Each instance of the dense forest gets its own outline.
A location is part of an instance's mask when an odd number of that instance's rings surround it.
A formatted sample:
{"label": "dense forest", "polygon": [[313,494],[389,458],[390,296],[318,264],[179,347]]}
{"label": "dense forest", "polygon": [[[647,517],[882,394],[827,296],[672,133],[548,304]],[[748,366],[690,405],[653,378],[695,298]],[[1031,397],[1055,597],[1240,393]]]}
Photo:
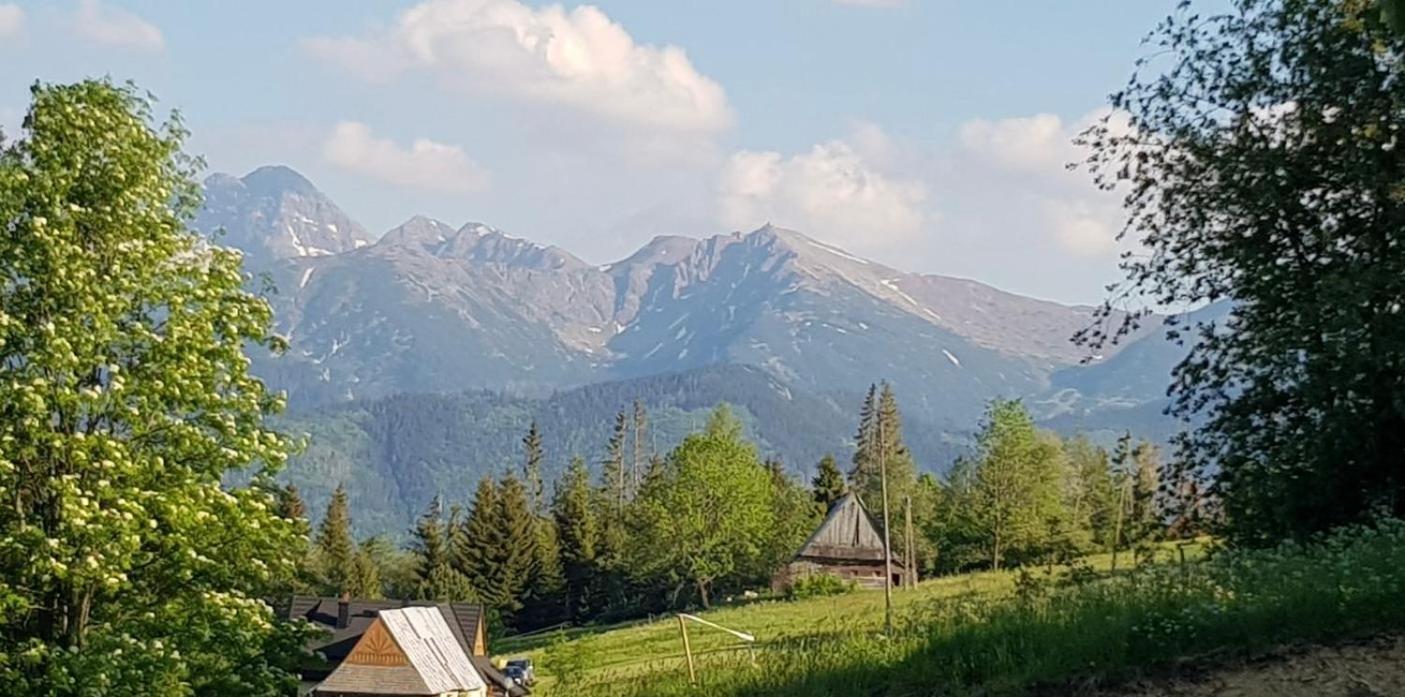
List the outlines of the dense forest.
{"label": "dense forest", "polygon": [[[906,445],[897,395],[887,383],[868,392],[853,417],[855,446],[842,468],[833,453],[818,458],[808,482],[794,477],[780,461],[763,457],[728,404],[716,406],[701,424],[666,454],[654,449],[650,414],[640,401],[615,416],[596,469],[579,456],[549,485],[546,430],[534,422],[520,435],[516,465],[479,480],[467,506],[448,505],[436,496],[409,532],[410,544],[400,551],[383,536],[354,541],[353,523],[357,515],[343,487],[335,489],[300,577],[302,591],[331,595],[477,601],[487,605],[504,628],[520,632],[558,624],[608,621],[712,602],[715,597],[766,586],[841,495],[852,490],[879,516],[886,482],[895,557],[929,575],[1033,563],[1062,563],[1096,550],[1140,550],[1147,542],[1202,532],[1210,515],[1195,489],[1162,484],[1163,472],[1171,472],[1156,445],[1124,435],[1110,451],[1081,436],[1066,440],[1037,426],[1019,401],[992,402],[971,455],[959,460],[946,483],[920,471]],[[291,484],[283,491],[284,511],[291,516],[307,515],[297,487]],[[909,548],[906,527],[895,524],[911,515],[914,540]]]}
{"label": "dense forest", "polygon": [[[639,401],[649,412],[649,427],[642,448],[651,453],[666,453],[703,425],[714,406],[727,401],[763,457],[782,461],[790,474],[807,477],[826,452],[847,461],[853,453],[851,408],[863,395],[837,393],[820,397],[789,388],[755,366],[720,365],[698,370],[588,385],[537,399],[484,391],[447,395],[409,395],[343,405],[286,418],[281,424],[290,433],[305,434],[306,449],[295,455],[279,479],[297,486],[316,519],[337,487],[342,485],[359,512],[354,521],[356,533],[401,539],[429,501],[439,495],[447,505],[469,503],[476,479],[515,470],[520,464],[520,435],[534,422],[539,426],[546,454],[542,470],[549,479],[560,476],[575,455],[583,458],[591,472],[598,472],[605,457],[614,413]],[[908,442],[921,471],[944,472],[970,444],[949,442],[950,429],[909,423]]]}

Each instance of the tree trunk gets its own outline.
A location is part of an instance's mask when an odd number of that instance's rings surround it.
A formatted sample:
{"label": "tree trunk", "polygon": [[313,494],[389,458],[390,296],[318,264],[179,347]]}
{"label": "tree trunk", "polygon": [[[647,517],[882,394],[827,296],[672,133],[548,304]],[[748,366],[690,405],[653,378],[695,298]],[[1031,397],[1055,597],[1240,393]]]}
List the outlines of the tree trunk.
{"label": "tree trunk", "polygon": [[709,597],[707,588],[708,582],[699,578],[696,583],[702,605],[704,609],[709,609],[710,607]]}
{"label": "tree trunk", "polygon": [[998,527],[993,533],[992,558],[993,565],[991,570],[1000,571],[1001,553],[1001,537]]}

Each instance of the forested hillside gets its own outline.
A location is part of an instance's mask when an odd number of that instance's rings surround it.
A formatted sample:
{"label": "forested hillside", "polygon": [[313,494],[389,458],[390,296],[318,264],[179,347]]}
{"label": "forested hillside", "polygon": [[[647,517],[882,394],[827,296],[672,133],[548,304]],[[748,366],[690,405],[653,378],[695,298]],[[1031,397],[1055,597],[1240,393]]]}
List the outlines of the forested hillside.
{"label": "forested hillside", "polygon": [[[616,414],[639,400],[648,412],[646,448],[650,454],[665,454],[704,423],[708,412],[721,402],[731,403],[764,456],[781,460],[791,472],[809,478],[822,455],[832,454],[843,463],[852,459],[855,414],[863,395],[837,393],[820,397],[790,388],[760,369],[747,366],[721,365],[691,371],[595,384],[540,398],[516,397],[489,391],[408,395],[331,407],[286,420],[291,432],[307,434],[307,449],[293,461],[282,477],[300,488],[312,512],[321,513],[333,489],[344,483],[356,514],[357,533],[403,535],[435,494],[450,502],[466,502],[479,478],[522,466],[522,438],[534,420],[543,434],[544,472],[553,480],[577,454],[598,472]],[[906,435],[920,469],[945,472],[962,448],[942,431],[912,420]]]}

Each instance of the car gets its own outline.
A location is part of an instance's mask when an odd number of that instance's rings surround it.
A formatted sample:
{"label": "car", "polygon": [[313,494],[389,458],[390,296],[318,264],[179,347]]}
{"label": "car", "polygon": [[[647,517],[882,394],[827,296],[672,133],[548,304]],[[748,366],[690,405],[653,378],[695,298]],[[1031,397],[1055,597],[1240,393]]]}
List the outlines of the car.
{"label": "car", "polygon": [[508,665],[503,670],[503,674],[514,683],[518,685],[527,685],[527,680],[525,672],[520,666]]}
{"label": "car", "polygon": [[[512,671],[515,669],[522,675],[521,683],[527,685],[531,685],[535,683],[535,672],[531,658],[513,658],[506,663],[507,671]],[[506,672],[509,677],[513,676],[513,672]]]}

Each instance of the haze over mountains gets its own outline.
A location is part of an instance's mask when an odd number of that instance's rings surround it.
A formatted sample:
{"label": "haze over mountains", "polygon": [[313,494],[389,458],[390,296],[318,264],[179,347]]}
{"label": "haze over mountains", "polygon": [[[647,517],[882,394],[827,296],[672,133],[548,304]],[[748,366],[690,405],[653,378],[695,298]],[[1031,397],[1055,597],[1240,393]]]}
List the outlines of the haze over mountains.
{"label": "haze over mountains", "polygon": [[[416,216],[374,240],[304,177],[285,167],[264,167],[241,178],[215,174],[206,181],[207,204],[196,224],[203,231],[226,230],[220,242],[245,250],[247,267],[272,277],[280,332],[290,339],[290,352],[255,366],[274,386],[288,391],[296,413],[356,410],[355,404],[403,394],[496,390],[540,406],[556,391],[599,383],[731,366],[750,366],[784,398],[824,406],[835,414],[851,413],[868,384],[884,379],[894,382],[911,431],[933,431],[912,441],[923,466],[939,471],[949,464],[944,442],[958,441],[976,425],[985,403],[994,396],[1024,397],[1038,415],[1071,430],[1084,427],[1168,431],[1169,425],[1157,415],[1179,348],[1167,345],[1153,322],[1145,334],[1082,366],[1086,352],[1068,339],[1092,320],[1092,308],[1024,298],[973,281],[898,271],[777,226],[698,239],[660,234],[624,260],[596,267],[562,249],[519,239],[483,223],[452,224]],[[758,437],[785,441],[769,413],[747,414]],[[791,452],[776,452],[803,470],[813,464],[791,444]],[[709,384],[709,399],[729,398],[721,384]],[[597,415],[601,434],[617,404]]]}

